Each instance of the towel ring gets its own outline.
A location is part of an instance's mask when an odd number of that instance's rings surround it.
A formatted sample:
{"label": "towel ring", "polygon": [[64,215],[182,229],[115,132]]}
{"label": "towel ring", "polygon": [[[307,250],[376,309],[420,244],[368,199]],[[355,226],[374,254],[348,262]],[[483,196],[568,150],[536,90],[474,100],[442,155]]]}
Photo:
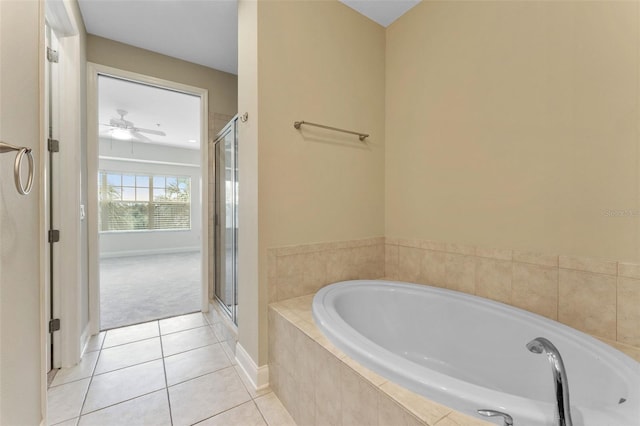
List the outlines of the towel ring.
{"label": "towel ring", "polygon": [[[15,151],[18,151],[14,164],[14,179],[16,188],[19,194],[24,195],[29,194],[32,188],[34,177],[34,162],[32,153],[32,149],[25,147],[19,147],[0,142],[0,153]],[[22,161],[26,155],[28,162],[28,176],[26,186],[22,183],[21,175]]]}

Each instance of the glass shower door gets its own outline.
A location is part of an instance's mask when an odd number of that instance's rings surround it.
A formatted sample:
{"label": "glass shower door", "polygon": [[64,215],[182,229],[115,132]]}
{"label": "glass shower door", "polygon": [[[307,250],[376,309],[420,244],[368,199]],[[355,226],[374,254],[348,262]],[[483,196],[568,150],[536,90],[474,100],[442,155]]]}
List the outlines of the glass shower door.
{"label": "glass shower door", "polygon": [[215,142],[215,267],[215,280],[214,287],[216,296],[228,312],[233,321],[237,324],[237,245],[238,223],[238,172],[237,149],[237,118],[234,118],[219,134]]}

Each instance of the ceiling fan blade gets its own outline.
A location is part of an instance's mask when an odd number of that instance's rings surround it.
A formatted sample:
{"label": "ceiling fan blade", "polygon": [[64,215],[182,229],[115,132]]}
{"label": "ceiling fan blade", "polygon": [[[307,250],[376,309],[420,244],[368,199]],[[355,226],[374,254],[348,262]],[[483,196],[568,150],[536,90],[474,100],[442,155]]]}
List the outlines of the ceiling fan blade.
{"label": "ceiling fan blade", "polygon": [[151,139],[144,135],[136,131],[132,131],[131,134],[133,138],[144,142],[153,142]]}
{"label": "ceiling fan blade", "polygon": [[117,119],[111,118],[110,120],[110,124],[111,126],[124,128],[127,127],[133,127],[133,122],[126,120],[118,118]]}
{"label": "ceiling fan blade", "polygon": [[138,132],[151,134],[161,136],[166,136],[166,133],[162,131],[149,129],[139,128],[136,127],[136,128],[131,129],[135,132]]}

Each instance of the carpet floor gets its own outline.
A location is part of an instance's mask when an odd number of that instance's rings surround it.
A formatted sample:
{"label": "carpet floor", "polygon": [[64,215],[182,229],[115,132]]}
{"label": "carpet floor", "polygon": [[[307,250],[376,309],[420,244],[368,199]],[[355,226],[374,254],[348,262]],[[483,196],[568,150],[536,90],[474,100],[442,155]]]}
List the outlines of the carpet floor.
{"label": "carpet floor", "polygon": [[101,330],[103,330],[175,316],[201,310],[201,275],[200,252],[170,254],[106,258],[100,260],[100,302]]}

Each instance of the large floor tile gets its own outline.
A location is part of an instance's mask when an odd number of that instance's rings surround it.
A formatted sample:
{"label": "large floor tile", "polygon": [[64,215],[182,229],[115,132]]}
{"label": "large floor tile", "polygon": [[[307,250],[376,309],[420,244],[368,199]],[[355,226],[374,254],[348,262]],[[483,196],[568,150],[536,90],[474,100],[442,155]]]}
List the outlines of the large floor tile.
{"label": "large floor tile", "polygon": [[49,388],[48,392],[47,409],[47,423],[51,425],[72,419],[78,417],[90,382],[90,378],[89,378]]}
{"label": "large floor tile", "polygon": [[169,386],[209,373],[231,366],[231,364],[224,351],[220,343],[215,344],[170,356],[165,358],[165,369],[167,377],[167,382]]}
{"label": "large floor tile", "polygon": [[193,349],[213,344],[218,342],[213,332],[209,326],[206,326],[193,329],[161,336],[164,356],[168,356]]}
{"label": "large floor tile", "polygon": [[248,426],[267,426],[262,416],[253,401],[249,401],[239,406],[207,419],[202,422],[197,424],[199,426],[231,426],[235,425]]}
{"label": "large floor tile", "polygon": [[296,423],[277,397],[273,392],[254,400],[255,402],[266,421],[269,426],[296,426]]}
{"label": "large floor tile", "polygon": [[56,374],[50,386],[57,386],[65,383],[69,383],[77,380],[91,377],[97,361],[99,352],[89,352],[85,353],[79,364],[73,367],[60,369]]}
{"label": "large floor tile", "polygon": [[84,415],[80,419],[79,426],[113,426],[117,425],[138,426],[171,426],[171,420],[166,389],[163,389],[158,391]]}
{"label": "large floor tile", "polygon": [[100,375],[94,377],[88,392],[85,404],[82,413],[84,414],[155,391],[159,390],[165,387],[165,379],[162,359],[145,363]]}
{"label": "large floor tile", "polygon": [[187,381],[169,388],[170,401],[174,426],[189,425],[213,416],[250,400],[250,396],[246,391],[234,369],[231,367]]}
{"label": "large floor tile", "polygon": [[95,372],[96,375],[122,368],[162,358],[162,352],[160,344],[160,337],[154,338],[104,349],[100,353],[100,357]]}
{"label": "large floor tile", "polygon": [[185,330],[209,325],[204,316],[200,311],[192,314],[184,315],[166,319],[159,321],[161,334],[167,334]]}
{"label": "large floor tile", "polygon": [[107,331],[104,343],[103,348],[108,348],[114,346],[133,342],[159,336],[158,321],[153,321],[151,322],[115,329]]}
{"label": "large floor tile", "polygon": [[62,422],[58,423],[52,426],[77,426],[79,419],[80,418],[75,418]]}

